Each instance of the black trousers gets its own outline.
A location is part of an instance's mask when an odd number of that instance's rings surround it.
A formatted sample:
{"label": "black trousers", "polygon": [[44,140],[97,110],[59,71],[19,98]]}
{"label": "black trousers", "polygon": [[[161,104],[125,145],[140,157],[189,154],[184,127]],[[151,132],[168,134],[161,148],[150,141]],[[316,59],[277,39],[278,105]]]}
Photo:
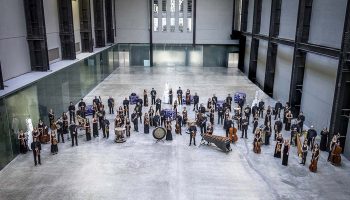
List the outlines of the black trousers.
{"label": "black trousers", "polygon": [[103,122],[103,117],[99,117],[99,129],[101,129],[103,125],[102,120]]}
{"label": "black trousers", "polygon": [[106,138],[106,134],[105,130],[106,130],[104,126],[102,126],[103,138]]}
{"label": "black trousers", "polygon": [[114,114],[114,110],[113,106],[109,106],[109,114]]}
{"label": "black trousers", "polygon": [[195,103],[193,109],[193,111],[198,110],[198,103]]}
{"label": "black trousers", "polygon": [[61,137],[63,144],[64,142],[64,136],[63,132],[58,132],[58,142],[60,142],[60,137]]}
{"label": "black trousers", "polygon": [[303,152],[302,155],[302,163],[300,163],[305,165],[307,154],[307,152]]}
{"label": "black trousers", "polygon": [[169,96],[169,104],[172,104],[173,103],[173,99],[172,96]]}
{"label": "black trousers", "polygon": [[38,163],[41,164],[41,158],[39,153],[36,157],[35,150],[33,149],[34,162],[36,166]]}
{"label": "black trousers", "polygon": [[242,133],[241,137],[243,138],[243,137],[247,138],[247,129],[249,128],[242,128]]}
{"label": "black trousers", "polygon": [[75,112],[69,112],[70,118],[70,122],[71,124],[73,120],[75,124]]}
{"label": "black trousers", "polygon": [[200,127],[201,129],[201,134],[203,135],[206,131],[206,125],[204,125]]}
{"label": "black trousers", "polygon": [[259,116],[260,118],[264,118],[264,113],[263,115],[264,111],[265,110],[259,110]]}
{"label": "black trousers", "polygon": [[218,115],[218,124],[223,124],[223,115]]}
{"label": "black trousers", "polygon": [[155,96],[152,96],[151,100],[151,104],[154,105],[155,103]]}
{"label": "black trousers", "polygon": [[193,138],[193,144],[196,145],[196,142],[195,137],[192,136],[192,134],[190,134],[190,141],[189,145],[191,145],[192,141]]}
{"label": "black trousers", "polygon": [[71,133],[72,142],[72,146],[74,146],[74,145],[78,146],[77,134],[73,134]]}
{"label": "black trousers", "polygon": [[138,124],[136,123],[134,123],[134,129],[137,133],[138,131]]}
{"label": "black trousers", "polygon": [[254,125],[253,130],[253,135],[255,133],[257,126],[258,125]]}

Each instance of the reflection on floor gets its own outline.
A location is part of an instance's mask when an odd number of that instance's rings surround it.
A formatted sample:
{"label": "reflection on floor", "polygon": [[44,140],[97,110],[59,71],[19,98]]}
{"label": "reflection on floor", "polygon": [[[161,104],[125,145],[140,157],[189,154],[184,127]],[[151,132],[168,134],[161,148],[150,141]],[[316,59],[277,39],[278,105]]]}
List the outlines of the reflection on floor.
{"label": "reflection on floor", "polygon": [[[126,143],[118,144],[113,142],[114,136],[107,140],[101,137],[86,143],[83,131],[80,134],[78,147],[71,147],[69,143],[59,144],[59,154],[52,156],[49,152],[49,145],[44,145],[42,156],[43,165],[34,168],[32,154],[20,155],[0,173],[0,199],[120,199],[216,199],[220,200],[231,199],[349,199],[350,172],[349,161],[343,159],[342,167],[335,167],[326,162],[327,155],[323,152],[319,161],[318,173],[310,173],[308,167],[312,153],[308,154],[306,166],[300,166],[295,147],[291,148],[288,167],[281,166],[281,160],[273,157],[275,143],[271,139],[271,146],[262,146],[262,154],[258,155],[252,152],[252,127],[249,127],[247,140],[240,139],[237,144],[233,145],[233,151],[227,154],[220,151],[214,146],[188,146],[189,134],[173,135],[174,140],[170,142],[156,143],[151,134],[133,133]],[[255,92],[258,88],[249,81],[237,69],[215,68],[204,68],[160,67],[152,68],[133,67],[118,69],[87,96],[85,100],[90,103],[94,96],[101,96],[105,103],[110,95],[114,97],[119,105],[124,98],[132,92],[142,95],[143,89],[155,88],[161,96],[167,81],[175,91],[180,85],[184,90],[189,88],[192,93],[197,92],[200,97],[200,101],[204,103],[214,92],[220,100],[236,91],[245,91],[248,95],[248,103],[252,102]],[[224,135],[224,131],[221,126],[215,125],[214,134]],[[273,100],[262,94],[266,101],[272,104]],[[194,114],[191,110],[188,115],[193,118]],[[197,145],[201,138],[197,133]],[[108,115],[108,119],[113,120],[114,116]],[[285,137],[289,137],[289,133],[283,133]],[[162,107],[170,107],[163,103]],[[139,130],[144,130],[142,124]]]}

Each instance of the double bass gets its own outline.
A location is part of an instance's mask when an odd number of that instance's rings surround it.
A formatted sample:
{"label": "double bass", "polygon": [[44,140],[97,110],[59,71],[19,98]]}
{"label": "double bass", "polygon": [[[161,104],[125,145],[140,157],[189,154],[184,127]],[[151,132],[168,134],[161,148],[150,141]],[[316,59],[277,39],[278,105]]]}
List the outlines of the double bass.
{"label": "double bass", "polygon": [[335,145],[332,151],[331,156],[331,163],[336,166],[340,166],[341,162],[341,155],[340,155],[342,151],[342,146],[341,148],[339,144],[335,144]]}
{"label": "double bass", "polygon": [[309,170],[312,172],[316,172],[317,170],[317,165],[319,154],[319,150],[314,150],[312,157],[312,158],[311,162],[309,166]]}
{"label": "double bass", "polygon": [[236,143],[238,140],[237,132],[237,128],[233,127],[232,127],[230,128],[229,129],[230,142],[232,143]]}

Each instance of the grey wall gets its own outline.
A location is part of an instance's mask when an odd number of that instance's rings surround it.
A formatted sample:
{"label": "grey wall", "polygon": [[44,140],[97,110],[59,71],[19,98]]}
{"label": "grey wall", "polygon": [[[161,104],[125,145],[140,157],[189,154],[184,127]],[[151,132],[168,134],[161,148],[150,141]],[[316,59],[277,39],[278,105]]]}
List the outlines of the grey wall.
{"label": "grey wall", "polygon": [[3,79],[6,80],[15,77],[28,72],[31,70],[30,65],[30,60],[28,46],[26,38],[26,25],[25,20],[23,0],[0,0],[0,62],[1,60]]}
{"label": "grey wall", "polygon": [[334,92],[335,88],[336,76],[338,64],[338,60],[329,58],[314,54],[308,53],[306,59],[306,65],[304,75],[303,92],[301,104],[301,109],[306,115],[306,122],[310,125],[312,124],[321,129],[322,127],[329,126],[330,119],[331,115]]}
{"label": "grey wall", "polygon": [[257,64],[256,79],[258,84],[263,87],[264,85],[265,76],[266,68],[266,62],[267,54],[268,42],[264,40],[260,40],[259,42],[258,57]]}
{"label": "grey wall", "polygon": [[56,62],[56,61],[60,60],[61,56],[61,47],[59,33],[59,24],[58,11],[57,0],[44,0],[43,2],[44,8],[45,22],[46,30],[47,42],[48,50],[54,49],[55,48],[59,48],[59,50],[60,58],[52,61],[50,63]]}
{"label": "grey wall", "polygon": [[75,43],[80,43],[80,51],[77,51],[77,49],[76,49],[77,53],[80,53],[81,51],[81,42],[80,27],[79,10],[79,1],[81,0],[75,0],[77,1],[72,1],[72,6],[73,18],[74,34],[75,39]]}
{"label": "grey wall", "polygon": [[244,72],[247,76],[249,72],[249,64],[250,58],[251,46],[251,42],[252,38],[250,37],[246,37],[245,53],[244,60]]}
{"label": "grey wall", "polygon": [[248,9],[247,24],[247,32],[252,32],[253,19],[254,5],[254,0],[249,0]]}
{"label": "grey wall", "polygon": [[311,19],[311,24],[309,40],[311,44],[312,43],[337,48],[341,48],[341,42],[344,24],[345,14],[346,10],[347,0],[314,0],[313,5]]}
{"label": "grey wall", "polygon": [[297,20],[298,10],[298,1],[300,0],[282,0],[281,10],[280,25],[280,30],[279,37],[282,38],[290,39],[294,40],[295,38]]}
{"label": "grey wall", "polygon": [[283,45],[278,45],[275,70],[274,86],[273,91],[273,98],[277,100],[279,100],[283,103],[288,101],[290,88],[291,74],[292,73],[293,55],[294,50],[292,47]]}
{"label": "grey wall", "polygon": [[270,19],[271,11],[271,6],[272,0],[263,0],[262,2],[262,6],[261,21],[260,34],[267,35],[269,34]]}
{"label": "grey wall", "polygon": [[116,0],[116,14],[117,34],[117,38],[116,43],[149,43],[149,35],[148,0]]}

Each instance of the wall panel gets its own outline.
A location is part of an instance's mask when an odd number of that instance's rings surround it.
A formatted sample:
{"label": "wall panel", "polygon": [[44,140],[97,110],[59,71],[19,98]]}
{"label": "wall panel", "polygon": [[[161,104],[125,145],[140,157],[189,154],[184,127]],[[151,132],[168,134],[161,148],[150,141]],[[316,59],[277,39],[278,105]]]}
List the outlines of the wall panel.
{"label": "wall panel", "polygon": [[247,25],[247,32],[252,32],[253,20],[254,4],[254,0],[249,0],[248,10]]}
{"label": "wall panel", "polygon": [[298,11],[298,1],[300,0],[282,0],[281,10],[280,25],[280,30],[279,37],[281,38],[285,38],[293,40],[295,39],[296,28]]}
{"label": "wall panel", "polygon": [[262,3],[261,20],[260,34],[267,35],[269,35],[270,20],[271,12],[271,6],[272,0],[263,0]]}
{"label": "wall panel", "polygon": [[264,40],[260,40],[259,43],[258,56],[257,65],[256,78],[258,85],[259,83],[261,87],[264,87],[265,76],[266,68],[267,50],[268,46],[268,42]]}
{"label": "wall panel", "polygon": [[246,75],[248,75],[249,69],[250,56],[251,48],[251,42],[252,38],[250,37],[246,37],[245,53],[244,62],[244,71]]}
{"label": "wall panel", "polygon": [[[45,23],[46,28],[47,44],[48,50],[56,48],[59,48],[60,55],[61,53],[61,48],[59,32],[59,24],[58,9],[57,0],[44,0],[43,3],[44,7]],[[60,59],[56,59],[54,62]],[[61,55],[59,56],[61,59]]]}

